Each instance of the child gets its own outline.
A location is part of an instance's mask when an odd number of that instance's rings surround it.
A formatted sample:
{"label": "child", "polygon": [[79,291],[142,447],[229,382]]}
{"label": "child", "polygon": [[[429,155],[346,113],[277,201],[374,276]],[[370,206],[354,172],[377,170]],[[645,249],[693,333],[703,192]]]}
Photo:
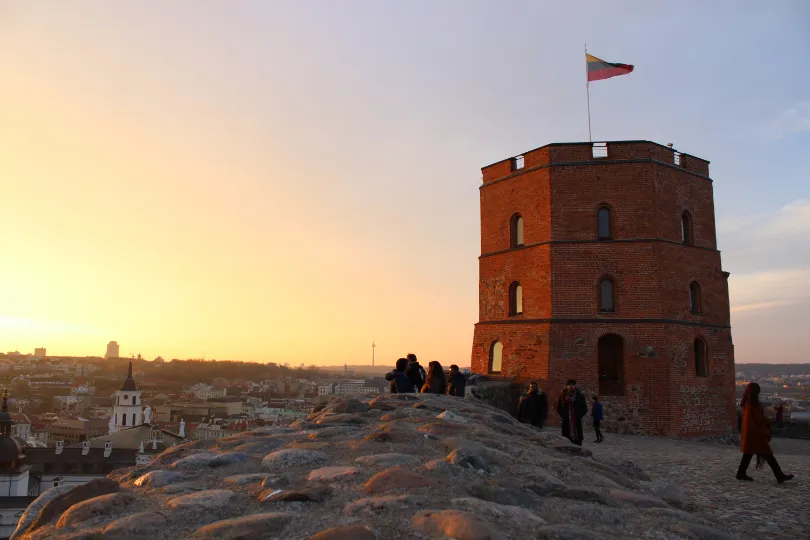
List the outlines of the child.
{"label": "child", "polygon": [[595,395],[593,397],[592,412],[593,424],[597,438],[595,442],[600,444],[604,439],[600,429],[601,423],[603,419],[603,409],[602,405],[599,401],[599,397]]}

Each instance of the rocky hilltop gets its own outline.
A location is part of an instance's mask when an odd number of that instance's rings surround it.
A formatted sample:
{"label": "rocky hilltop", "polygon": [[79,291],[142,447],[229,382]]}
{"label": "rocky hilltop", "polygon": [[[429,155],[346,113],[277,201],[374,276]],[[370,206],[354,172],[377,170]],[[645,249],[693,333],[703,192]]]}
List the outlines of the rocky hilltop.
{"label": "rocky hilltop", "polygon": [[27,509],[12,540],[166,539],[301,539],[338,540],[453,538],[458,540],[543,539],[626,539],[633,538],[721,540],[738,538],[706,519],[694,505],[681,497],[676,487],[652,482],[643,471],[628,461],[595,457],[555,433],[539,431],[478,400],[429,395],[388,395],[367,399],[336,399],[289,428],[267,427],[216,441],[195,441],[169,449],[148,464],[121,470],[82,486],[48,490]]}

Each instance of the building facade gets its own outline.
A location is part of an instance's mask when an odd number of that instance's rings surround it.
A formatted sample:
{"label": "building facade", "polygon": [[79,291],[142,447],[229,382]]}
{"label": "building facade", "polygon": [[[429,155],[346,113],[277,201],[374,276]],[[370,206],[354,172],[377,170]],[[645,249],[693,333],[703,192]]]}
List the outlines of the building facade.
{"label": "building facade", "polygon": [[575,378],[588,397],[599,393],[607,411],[606,426],[624,432],[684,436],[729,433],[734,425],[734,357],[731,337],[727,278],[716,243],[712,182],[706,161],[649,141],[551,144],[483,168],[483,183],[480,189],[481,219],[481,255],[479,259],[479,321],[475,327],[471,361],[473,372],[517,382],[536,380],[556,400],[568,378]]}
{"label": "building facade", "polygon": [[105,354],[104,359],[114,358],[118,358],[120,355],[120,349],[119,344],[115,341],[110,341],[107,345]]}
{"label": "building facade", "polygon": [[104,420],[85,420],[61,418],[52,422],[46,427],[47,437],[46,444],[51,447],[55,446],[58,441],[62,441],[65,444],[71,444],[85,441],[89,439],[107,434],[109,430],[108,422]]}
{"label": "building facade", "polygon": [[217,388],[199,382],[191,387],[190,391],[196,398],[204,400],[215,398],[226,397],[227,395],[227,389],[223,387]]}

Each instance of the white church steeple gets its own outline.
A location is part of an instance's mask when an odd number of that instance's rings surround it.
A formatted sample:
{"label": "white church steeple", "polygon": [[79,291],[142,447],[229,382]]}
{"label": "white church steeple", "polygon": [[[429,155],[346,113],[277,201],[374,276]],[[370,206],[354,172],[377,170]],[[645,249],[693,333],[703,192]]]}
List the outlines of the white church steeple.
{"label": "white church steeple", "polygon": [[111,422],[111,433],[116,432],[143,424],[143,420],[141,404],[141,393],[138,389],[132,376],[132,361],[129,362],[128,374],[121,388],[116,393]]}

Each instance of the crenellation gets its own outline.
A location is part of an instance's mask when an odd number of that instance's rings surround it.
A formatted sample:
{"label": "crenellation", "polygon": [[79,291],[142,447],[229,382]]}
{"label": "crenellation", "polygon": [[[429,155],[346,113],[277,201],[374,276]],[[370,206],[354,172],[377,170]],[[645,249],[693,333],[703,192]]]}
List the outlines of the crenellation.
{"label": "crenellation", "polygon": [[[486,166],[482,168],[482,181],[484,185],[497,181],[535,171],[539,168],[588,164],[597,166],[625,162],[654,163],[695,176],[701,176],[708,180],[708,168],[709,162],[700,158],[679,152],[673,148],[648,141],[596,141],[572,143],[553,143]],[[595,155],[595,145],[606,147],[607,155]],[[516,157],[522,157],[524,165],[518,169],[515,165]]]}

